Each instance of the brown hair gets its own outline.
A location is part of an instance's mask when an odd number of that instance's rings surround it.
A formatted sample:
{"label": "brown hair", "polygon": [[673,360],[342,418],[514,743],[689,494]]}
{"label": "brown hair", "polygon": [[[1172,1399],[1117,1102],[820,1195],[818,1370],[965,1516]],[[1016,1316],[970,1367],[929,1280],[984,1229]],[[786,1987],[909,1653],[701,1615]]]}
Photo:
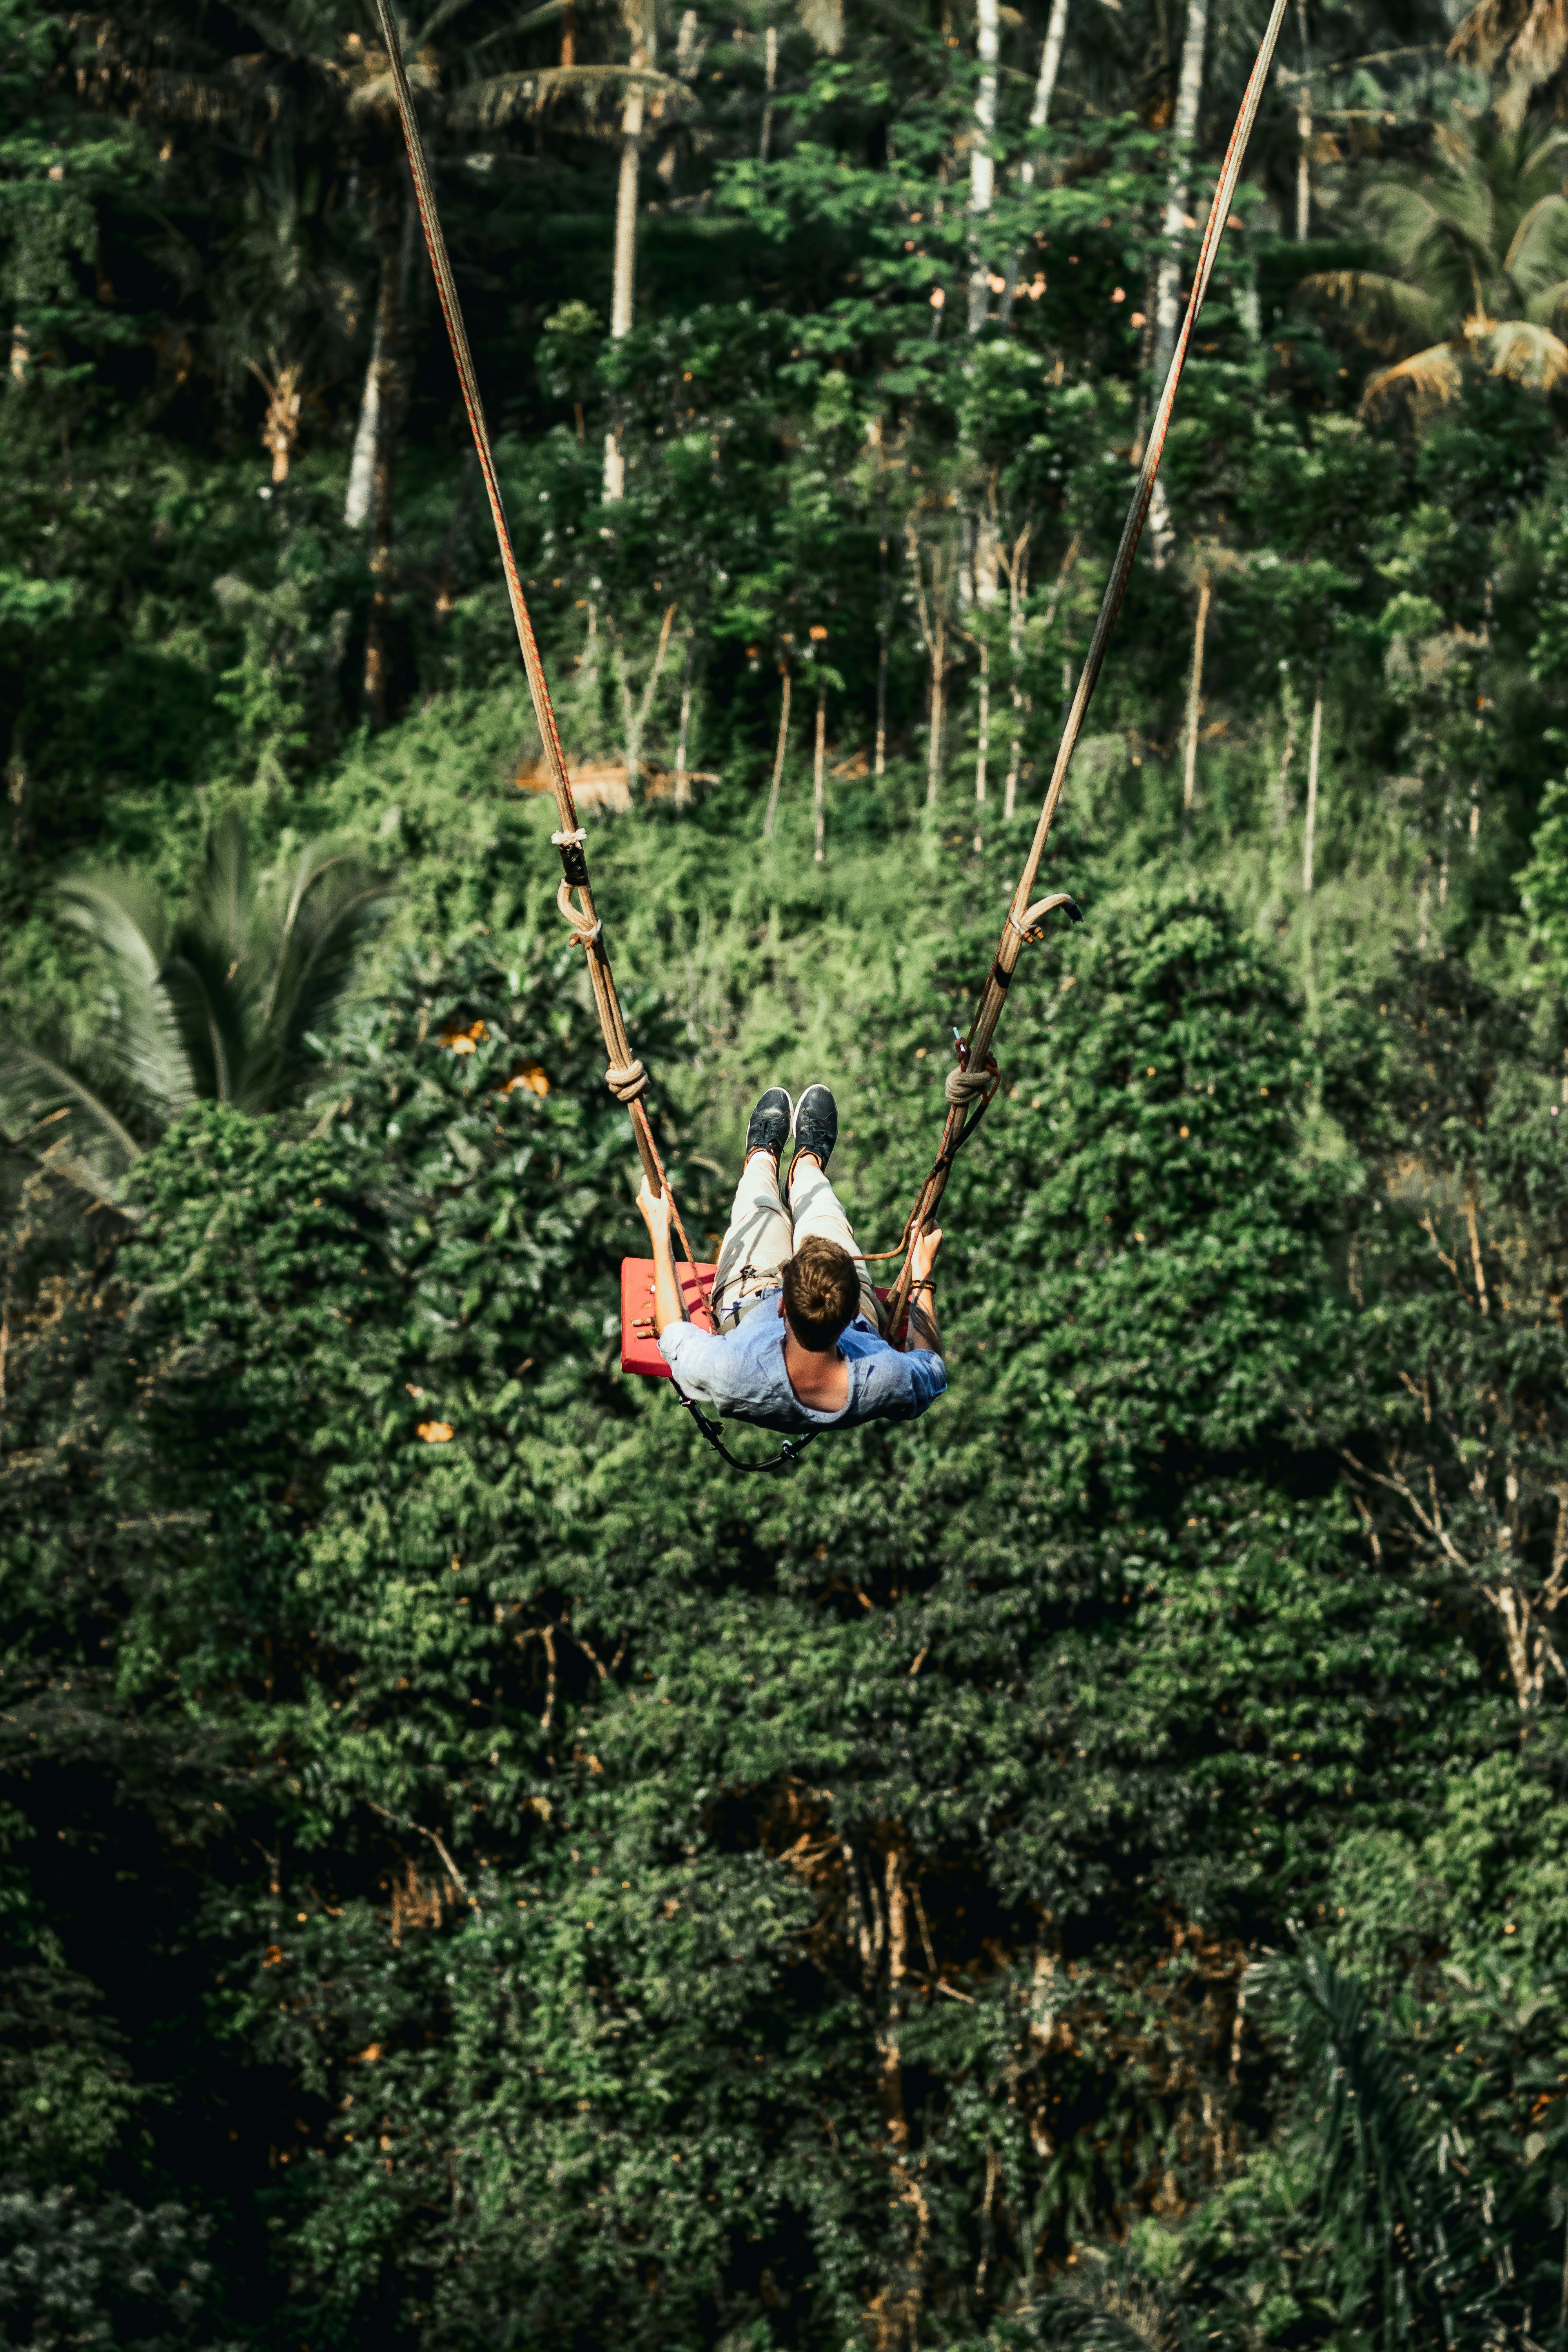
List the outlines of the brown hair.
{"label": "brown hair", "polygon": [[839,1244],[820,1236],[810,1236],[784,1265],[782,1277],[784,1303],[789,1325],[799,1343],[810,1352],[825,1352],[835,1346],[860,1307],[860,1287],[854,1260]]}

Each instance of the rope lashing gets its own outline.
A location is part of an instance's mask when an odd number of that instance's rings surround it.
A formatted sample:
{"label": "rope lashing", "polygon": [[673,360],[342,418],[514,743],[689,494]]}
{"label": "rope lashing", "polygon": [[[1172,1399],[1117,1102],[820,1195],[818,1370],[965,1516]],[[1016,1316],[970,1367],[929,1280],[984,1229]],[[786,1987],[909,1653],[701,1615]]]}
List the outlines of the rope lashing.
{"label": "rope lashing", "polygon": [[603,929],[602,920],[595,917],[591,923],[572,902],[573,885],[563,877],[557,888],[556,902],[558,909],[573,931],[573,943],[590,950],[601,937]]}
{"label": "rope lashing", "polygon": [[562,856],[563,878],[557,892],[557,907],[584,952],[606,1055],[606,1084],[627,1110],[647,1181],[670,1197],[675,1227],[689,1263],[697,1264],[666,1175],[642,1097],[649,1082],[645,1066],[632,1052],[592,890],[589,870],[557,724],[514,552],[458,294],[455,284],[398,34],[388,0],[376,0],[376,11],[385,47],[424,235],[489,503],[515,627],[559,819],[552,842]]}
{"label": "rope lashing", "polygon": [[[1288,6],[1288,0],[1274,1],[1226,150],[1207,218],[1182,327],[1152,421],[1137,482],[1089,646],[1066,720],[1051,777],[1029,850],[965,1045],[965,1074],[985,1065],[1019,954],[1046,913],[1065,903],[1075,920],[1079,911],[1063,894],[1032,904],[1031,897],[1073,756],[1121,605],[1151,501],[1178,387],[1198,314],[1203,305]],[[953,1159],[966,1131],[964,1104],[949,1096],[941,1148],[905,1227],[907,1236],[924,1234],[940,1202]],[[896,1328],[908,1304],[913,1263],[907,1259],[886,1305],[889,1328]]]}
{"label": "rope lashing", "polygon": [[950,1106],[965,1109],[971,1103],[994,1093],[999,1075],[993,1061],[987,1067],[976,1071],[961,1066],[947,1073],[944,1087],[945,1097]]}

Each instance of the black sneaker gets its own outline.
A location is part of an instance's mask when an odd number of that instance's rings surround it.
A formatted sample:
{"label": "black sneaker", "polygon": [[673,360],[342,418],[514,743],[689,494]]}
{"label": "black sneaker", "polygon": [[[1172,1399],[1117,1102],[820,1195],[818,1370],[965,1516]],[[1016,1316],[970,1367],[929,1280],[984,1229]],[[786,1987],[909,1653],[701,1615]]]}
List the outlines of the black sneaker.
{"label": "black sneaker", "polygon": [[834,1095],[825,1084],[814,1083],[804,1092],[795,1109],[793,1128],[796,1160],[804,1152],[816,1156],[825,1173],[838,1136],[838,1117]]}
{"label": "black sneaker", "polygon": [[793,1107],[790,1096],[783,1087],[774,1087],[766,1090],[758,1100],[749,1120],[745,1148],[746,1159],[760,1150],[769,1151],[777,1162],[792,1129]]}

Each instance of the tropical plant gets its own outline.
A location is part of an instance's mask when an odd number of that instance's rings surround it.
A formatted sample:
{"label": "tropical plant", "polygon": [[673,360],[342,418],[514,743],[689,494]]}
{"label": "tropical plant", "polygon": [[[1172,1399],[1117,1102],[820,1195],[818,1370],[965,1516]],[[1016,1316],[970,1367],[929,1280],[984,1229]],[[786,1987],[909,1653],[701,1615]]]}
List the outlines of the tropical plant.
{"label": "tropical plant", "polygon": [[106,982],[103,1016],[88,1038],[0,1038],[0,1115],[11,1147],[33,1153],[52,1172],[100,1201],[118,1202],[120,1179],[174,1118],[198,1099],[213,1100],[253,1112],[270,1110],[297,1092],[314,1066],[310,1042],[343,1003],[368,928],[385,908],[390,886],[352,852],[318,838],[300,848],[290,873],[274,882],[253,872],[244,819],[230,810],[209,831],[202,866],[184,912],[173,912],[156,885],[133,871],[87,872],[66,879],[58,890],[61,916],[91,941]]}
{"label": "tropical plant", "polygon": [[[1461,2294],[1475,2250],[1475,2233],[1458,2196],[1455,2173],[1445,2162],[1449,2141],[1360,1979],[1338,1969],[1312,1937],[1302,1936],[1294,1953],[1260,1962],[1248,1972],[1248,1988],[1260,2015],[1284,2039],[1297,2072],[1297,2118],[1315,2146],[1321,2233],[1336,2275],[1336,2301],[1345,2319],[1374,2294],[1381,2308],[1379,2338],[1385,2346],[1399,2341]],[[1452,2341],[1450,2314],[1444,2310],[1441,2332]]]}
{"label": "tropical plant", "polygon": [[1373,415],[1408,394],[1420,415],[1455,399],[1471,366],[1532,389],[1548,391],[1568,380],[1568,346],[1559,331],[1568,320],[1568,202],[1560,190],[1568,131],[1508,129],[1458,112],[1436,132],[1437,165],[1431,171],[1392,173],[1374,181],[1365,198],[1365,212],[1390,264],[1384,271],[1345,269],[1312,274],[1303,290],[1349,315],[1362,341],[1391,360],[1366,383],[1362,413]]}
{"label": "tropical plant", "polygon": [[1568,9],[1562,0],[1477,0],[1458,24],[1449,47],[1449,55],[1493,69],[1501,62],[1506,82],[1497,102],[1498,117],[1510,128],[1517,128],[1536,92],[1560,79],[1568,53]]}

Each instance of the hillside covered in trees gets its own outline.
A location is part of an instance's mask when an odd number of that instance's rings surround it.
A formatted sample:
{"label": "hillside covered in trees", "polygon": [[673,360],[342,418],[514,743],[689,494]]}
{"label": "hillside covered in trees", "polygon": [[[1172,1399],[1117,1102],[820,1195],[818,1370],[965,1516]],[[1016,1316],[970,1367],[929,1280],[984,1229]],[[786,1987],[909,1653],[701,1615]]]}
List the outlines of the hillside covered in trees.
{"label": "hillside covered in trees", "polygon": [[[1045,868],[1087,919],[1026,950],[997,1041],[1004,1086],[942,1204],[949,1395],[919,1423],[841,1433],[777,1481],[727,1473],[660,1385],[620,1374],[617,1263],[643,1251],[636,1154],[557,893],[556,816],[411,186],[376,14],[356,0],[155,0],[71,15],[0,2],[0,2343],[34,2352],[603,2352],[1561,2347],[1568,2338],[1568,21],[1560,0],[1295,0],[1183,382],[1156,500]],[[756,1091],[827,1077],[845,1113],[840,1181],[868,1248],[892,1245],[923,1171],[1085,656],[1263,11],[1258,0],[437,0],[398,23],[626,1010],[692,1237],[712,1254]]]}

